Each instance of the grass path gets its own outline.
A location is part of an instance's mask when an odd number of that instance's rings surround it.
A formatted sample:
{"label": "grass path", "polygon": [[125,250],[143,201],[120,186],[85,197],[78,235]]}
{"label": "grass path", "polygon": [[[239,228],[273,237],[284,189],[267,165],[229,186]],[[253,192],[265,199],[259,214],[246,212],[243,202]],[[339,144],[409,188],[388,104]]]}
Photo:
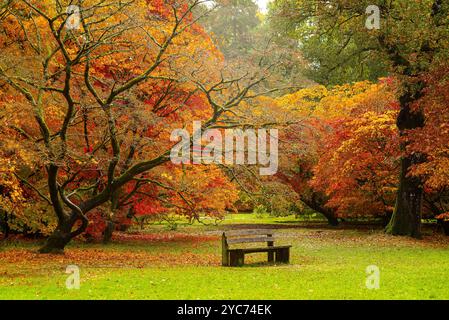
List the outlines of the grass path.
{"label": "grass path", "polygon": [[[0,246],[0,299],[232,299],[449,299],[449,239],[429,232],[422,241],[385,235],[380,230],[360,229],[330,229],[326,227],[292,228],[293,224],[276,222],[290,227],[276,230],[282,235],[281,243],[292,243],[291,264],[274,266],[261,263],[266,257],[263,253],[250,256],[249,265],[241,268],[225,268],[220,266],[221,251],[219,237],[220,230],[231,226],[181,226],[177,232],[164,231],[161,227],[152,227],[143,234],[121,235],[110,245],[75,243],[68,248],[65,255],[40,255],[34,252],[38,247],[37,243],[20,241],[2,242]],[[79,290],[68,290],[65,286],[67,264],[80,266],[81,286]],[[365,284],[367,278],[366,267],[374,264],[380,268],[380,289],[368,290]],[[237,223],[230,223],[234,229],[242,226]],[[272,224],[277,221],[263,221]]]}

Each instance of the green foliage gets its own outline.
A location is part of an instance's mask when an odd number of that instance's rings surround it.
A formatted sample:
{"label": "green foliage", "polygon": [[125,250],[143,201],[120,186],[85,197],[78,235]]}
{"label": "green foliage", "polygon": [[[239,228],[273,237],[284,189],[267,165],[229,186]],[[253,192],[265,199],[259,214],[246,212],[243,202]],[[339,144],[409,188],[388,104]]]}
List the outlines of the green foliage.
{"label": "green foliage", "polygon": [[258,17],[258,8],[253,0],[220,0],[216,1],[217,9],[210,13],[202,22],[206,27],[207,31],[212,33],[215,37],[223,54],[228,58],[233,58],[248,54],[254,47],[254,32],[256,28],[261,22]]}
{"label": "green foliage", "polygon": [[47,203],[39,202],[31,203],[31,199],[28,206],[15,213],[8,214],[8,224],[10,231],[28,235],[40,235],[49,236],[56,226],[57,222],[51,207]]}
{"label": "green foliage", "polygon": [[[358,0],[345,1],[341,0],[324,1],[294,0],[275,0],[271,7],[270,16],[271,27],[282,37],[286,36],[297,41],[299,47],[309,61],[309,74],[315,80],[324,84],[338,84],[367,79],[374,80],[390,71],[408,75],[416,74],[428,69],[434,59],[447,56],[447,38],[449,29],[444,21],[449,11],[449,4],[445,1],[426,0],[422,1],[396,0],[388,3],[384,1]],[[381,9],[380,30],[368,30],[365,25],[367,19],[366,8],[371,5],[376,5]]]}
{"label": "green foliage", "polygon": [[300,48],[304,56],[309,62],[308,66],[303,70],[304,74],[318,83],[326,85],[335,85],[356,82],[364,80],[374,81],[387,75],[385,62],[378,56],[373,54],[362,48],[356,43],[345,35],[341,30],[337,30],[328,36],[315,36],[303,42]]}
{"label": "green foliage", "polygon": [[268,91],[275,88],[303,86],[311,82],[302,75],[304,60],[295,41],[284,37],[285,41],[273,41],[277,36],[274,31],[267,22],[266,16],[259,12],[254,0],[220,0],[216,2],[218,7],[200,22],[211,35],[229,63],[238,63],[238,69],[249,70],[256,67],[267,67],[272,73],[271,78],[264,81],[264,86]]}
{"label": "green foliage", "polygon": [[253,214],[255,214],[257,218],[263,218],[265,216],[269,214],[266,207],[263,205],[257,205],[253,210]]}
{"label": "green foliage", "polygon": [[[323,27],[320,18],[313,17],[315,8],[310,1],[300,1],[278,0],[272,4],[269,18],[270,26],[278,36],[277,42],[286,42],[285,38],[294,41],[308,63],[302,70],[305,75],[320,84],[329,85],[343,84],[365,80],[375,81],[379,78],[387,75],[387,65],[380,55],[371,53],[371,47],[366,46],[366,37],[362,34],[356,34],[351,24],[342,24],[337,27],[332,27],[331,23]],[[341,13],[334,25],[343,21],[346,17]],[[357,19],[357,23],[362,23],[363,19]]]}

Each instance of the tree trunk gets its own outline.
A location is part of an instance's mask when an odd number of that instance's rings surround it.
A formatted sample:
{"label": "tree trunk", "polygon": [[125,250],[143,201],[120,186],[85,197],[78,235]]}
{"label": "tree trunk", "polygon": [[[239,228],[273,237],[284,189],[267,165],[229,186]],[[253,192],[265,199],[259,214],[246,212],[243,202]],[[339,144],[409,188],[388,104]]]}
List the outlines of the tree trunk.
{"label": "tree trunk", "polygon": [[[386,232],[393,235],[401,235],[410,236],[416,238],[421,238],[421,215],[423,199],[423,187],[420,178],[408,176],[410,168],[414,165],[420,163],[424,160],[424,156],[416,153],[414,154],[405,154],[401,159],[401,167],[399,185],[394,212],[390,221],[386,228]],[[401,109],[398,116],[397,123],[401,136],[404,136],[407,130],[419,128],[424,126],[424,114],[420,111],[413,111],[411,108],[412,104],[421,96],[423,84],[415,84],[415,88],[408,86],[400,99]],[[406,153],[407,141],[403,141],[401,148]]]}
{"label": "tree trunk", "polygon": [[389,210],[388,210],[382,218],[382,225],[385,229],[391,220],[393,213],[393,211]]}
{"label": "tree trunk", "polygon": [[423,190],[419,179],[412,177],[408,177],[407,174],[412,162],[411,157],[406,157],[401,160],[401,169],[399,190],[398,191],[395,208],[391,219],[386,229],[386,232],[393,235],[404,235],[416,238],[421,238],[421,214],[423,194]]}
{"label": "tree trunk", "polygon": [[53,233],[48,237],[43,247],[42,246],[39,250],[40,253],[55,253],[62,254],[66,245],[74,238],[79,235],[83,233],[86,229],[88,225],[88,220],[81,220],[81,224],[76,230],[72,231],[73,228],[76,222],[80,220],[80,219],[75,212],[71,213],[70,218],[59,221],[57,227]]}
{"label": "tree trunk", "polygon": [[104,244],[108,244],[111,241],[114,229],[115,229],[115,223],[112,221],[110,220],[106,222],[106,227],[103,233],[103,242]]}
{"label": "tree trunk", "polygon": [[328,224],[332,226],[338,226],[339,222],[333,210],[325,207],[323,203],[320,203],[322,202],[316,199],[321,197],[317,197],[314,193],[311,198],[312,199],[309,199],[303,196],[301,197],[301,201],[303,202],[309,207],[315,211],[322,214],[328,220]]}
{"label": "tree trunk", "polygon": [[446,236],[449,236],[449,221],[445,221],[444,219],[438,219],[437,222],[438,226],[442,226],[441,227],[443,231]]}
{"label": "tree trunk", "polygon": [[59,223],[57,227],[54,231],[48,238],[45,243],[44,246],[39,249],[39,253],[58,253],[62,254],[66,245],[70,242],[72,238],[71,233],[72,226],[67,222]]}
{"label": "tree trunk", "polygon": [[339,225],[339,221],[338,220],[335,216],[334,214],[327,214],[323,212],[321,212],[326,218],[328,220],[328,224],[332,226],[337,226]]}
{"label": "tree trunk", "polygon": [[112,238],[113,233],[115,229],[115,224],[113,220],[116,212],[118,210],[119,204],[120,188],[119,188],[112,193],[111,200],[111,210],[107,215],[106,225],[105,229],[103,233],[103,243],[105,244],[109,243]]}
{"label": "tree trunk", "polygon": [[4,239],[6,239],[9,235],[10,230],[8,222],[8,214],[6,210],[0,209],[0,229],[1,227],[3,234],[4,232]]}

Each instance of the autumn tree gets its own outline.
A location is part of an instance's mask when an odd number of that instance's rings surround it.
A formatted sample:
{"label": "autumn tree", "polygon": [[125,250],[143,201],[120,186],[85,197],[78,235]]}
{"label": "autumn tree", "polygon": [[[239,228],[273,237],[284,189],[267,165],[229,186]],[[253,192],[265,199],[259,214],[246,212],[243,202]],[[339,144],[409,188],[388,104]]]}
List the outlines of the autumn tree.
{"label": "autumn tree", "polygon": [[[306,31],[298,38],[304,41],[313,40],[325,33],[329,34],[344,29],[346,33],[345,40],[338,45],[343,50],[348,47],[354,52],[369,52],[382,59],[392,74],[400,80],[401,84],[398,89],[400,105],[400,111],[396,120],[399,133],[403,137],[402,148],[404,152],[409,142],[405,135],[406,130],[422,128],[425,122],[423,110],[411,108],[423,94],[426,84],[419,78],[428,71],[432,66],[447,58],[448,50],[447,36],[449,31],[447,20],[449,5],[446,1],[438,0],[416,1],[327,1],[300,1],[278,0],[274,4],[277,16],[292,22],[292,26]],[[423,187],[421,179],[409,174],[411,167],[425,160],[425,153],[404,153],[402,157],[398,191],[394,213],[386,232],[397,235],[407,235],[418,238],[422,235],[420,230]],[[367,27],[367,20],[374,18],[365,12],[375,4],[380,11],[380,28]],[[324,46],[330,42],[322,42]],[[314,67],[320,68],[321,64]]]}
{"label": "autumn tree", "polygon": [[[356,162],[361,154],[351,154],[352,149],[347,150],[347,155],[341,158],[342,163],[331,165],[337,154],[342,150],[341,145],[348,142],[348,138],[353,132],[357,132],[357,126],[350,128],[350,123],[365,112],[373,112],[380,115],[394,99],[390,93],[388,98],[387,91],[379,89],[385,85],[378,85],[367,82],[360,82],[352,85],[348,84],[329,88],[317,85],[277,98],[276,102],[282,112],[295,122],[282,132],[280,146],[281,150],[280,169],[277,176],[283,181],[291,186],[299,194],[301,201],[314,210],[324,215],[327,219],[330,225],[338,225],[338,217],[348,216],[348,212],[340,209],[338,198],[334,192],[329,192],[331,187],[343,187],[342,181],[353,181],[344,176],[343,166],[349,155]],[[377,150],[369,138],[365,143],[366,149]],[[353,190],[349,187],[333,189],[349,197],[345,192]],[[363,167],[367,164],[360,162],[358,169],[369,169]],[[359,206],[361,198],[353,198]],[[360,137],[358,143],[362,143],[365,137]],[[350,169],[355,169],[351,163]]]}
{"label": "autumn tree", "polygon": [[426,161],[422,163],[418,163],[411,168],[411,174],[420,178],[424,185],[424,207],[434,215],[446,218],[449,210],[448,186],[448,144],[449,134],[447,126],[447,105],[449,89],[449,83],[447,77],[449,69],[446,61],[441,63],[433,65],[430,71],[421,78],[426,84],[426,88],[422,97],[413,105],[413,109],[424,110],[424,114],[426,119],[426,124],[423,128],[410,130],[407,133],[410,143],[407,148],[407,152],[411,153],[418,152],[426,155]]}
{"label": "autumn tree", "polygon": [[394,92],[394,87],[391,80],[387,79],[378,84],[368,85],[365,91],[354,96],[347,102],[352,107],[338,118],[327,121],[327,131],[321,142],[322,147],[319,151],[319,160],[313,169],[314,175],[310,184],[314,190],[322,192],[328,197],[327,207],[333,208],[339,217],[382,217],[387,224],[393,211],[399,165],[399,140],[396,134],[395,122],[398,106]]}
{"label": "autumn tree", "polygon": [[56,228],[40,251],[44,253],[61,251],[70,240],[84,232],[89,222],[87,213],[109,202],[114,210],[116,200],[126,196],[128,184],[149,179],[148,172],[168,161],[172,143],[169,139],[170,133],[174,128],[182,128],[195,118],[204,119],[203,130],[219,122],[221,118],[248,97],[267,75],[267,70],[241,74],[233,70],[226,70],[221,56],[197,22],[200,17],[193,15],[193,10],[204,1],[145,1],[141,0],[60,2],[19,0],[3,2],[0,42],[2,57],[0,61],[0,84],[13,91],[15,96],[12,101],[2,100],[2,105],[14,105],[22,121],[18,127],[28,137],[19,142],[21,148],[27,149],[35,155],[35,172],[45,167],[47,192],[39,190],[39,195],[51,203],[57,220]]}

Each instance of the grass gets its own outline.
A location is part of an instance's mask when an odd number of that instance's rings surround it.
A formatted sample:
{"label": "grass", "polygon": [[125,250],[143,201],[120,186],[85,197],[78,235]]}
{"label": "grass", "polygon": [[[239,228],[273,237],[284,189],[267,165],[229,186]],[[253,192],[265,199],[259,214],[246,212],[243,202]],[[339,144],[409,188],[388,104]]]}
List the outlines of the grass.
{"label": "grass", "polygon": [[[296,221],[292,217],[276,218],[266,217],[259,219],[252,215],[233,215],[221,225],[181,225],[177,231],[167,231],[161,226],[151,226],[141,235],[136,235],[132,238],[120,237],[110,245],[73,243],[68,247],[64,256],[37,255],[34,251],[39,247],[36,242],[10,241],[0,246],[0,299],[449,299],[448,273],[449,267],[449,239],[429,231],[422,241],[407,238],[387,236],[381,230],[367,226],[360,228],[329,228],[325,225],[311,225]],[[226,268],[220,266],[221,252],[219,236],[222,229],[241,227],[255,222],[277,227],[281,237],[280,244],[292,243],[291,265],[268,265],[262,262],[267,258],[263,253],[249,256],[248,265],[240,268]],[[80,266],[81,286],[79,290],[67,290],[65,284],[66,278],[65,269],[70,263]],[[365,284],[367,278],[366,267],[374,264],[380,268],[380,287],[376,290],[369,290]]]}

